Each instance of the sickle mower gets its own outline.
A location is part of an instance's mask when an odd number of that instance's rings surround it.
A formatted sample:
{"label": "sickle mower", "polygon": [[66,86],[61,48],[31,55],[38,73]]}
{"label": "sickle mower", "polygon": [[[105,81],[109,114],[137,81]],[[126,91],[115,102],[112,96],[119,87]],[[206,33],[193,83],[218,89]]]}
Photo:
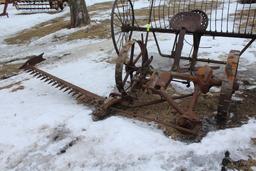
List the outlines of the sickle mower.
{"label": "sickle mower", "polygon": [[[193,1],[173,0],[152,0],[148,1],[148,5],[141,7],[141,1],[133,0],[116,0],[113,5],[111,20],[111,28],[113,44],[118,57],[116,61],[115,76],[117,92],[111,92],[108,98],[101,97],[97,95],[58,78],[35,67],[35,64],[42,61],[42,57],[34,57],[24,64],[22,68],[23,69],[36,77],[66,92],[70,93],[85,104],[94,106],[93,119],[98,120],[106,117],[115,114],[148,122],[154,122],[164,129],[174,128],[186,134],[198,135],[203,125],[201,115],[196,109],[200,95],[208,93],[211,87],[220,87],[219,101],[216,107],[216,124],[221,125],[225,124],[230,116],[230,105],[232,102],[232,95],[239,87],[237,79],[237,72],[240,58],[248,48],[256,40],[256,8],[255,4],[241,4],[239,0],[216,1],[216,0]],[[228,49],[227,60],[222,61],[213,59],[199,58],[199,53],[201,38],[204,36],[247,39],[247,44],[239,50],[234,50]],[[164,70],[153,67],[153,61],[157,60],[156,56],[151,56],[148,47],[151,35],[158,53],[158,57],[168,58],[172,60],[169,69]],[[163,53],[156,33],[174,35],[170,42],[170,54]],[[184,83],[189,88],[192,84],[193,92],[186,94],[178,94],[170,90],[171,85],[176,82]],[[193,41],[191,56],[182,56],[185,39],[186,36],[191,36]],[[187,101],[186,106],[181,101]],[[146,14],[146,17],[141,15],[141,13]],[[218,66],[210,66],[214,64]]]}

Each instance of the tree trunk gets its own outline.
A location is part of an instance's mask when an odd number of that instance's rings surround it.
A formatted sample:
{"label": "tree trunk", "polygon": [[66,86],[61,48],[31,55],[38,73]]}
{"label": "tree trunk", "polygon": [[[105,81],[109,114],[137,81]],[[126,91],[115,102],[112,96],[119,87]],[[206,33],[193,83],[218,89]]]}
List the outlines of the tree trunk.
{"label": "tree trunk", "polygon": [[87,7],[85,1],[86,0],[69,0],[70,11],[71,19],[71,28],[78,27],[90,24],[90,19]]}
{"label": "tree trunk", "polygon": [[4,8],[2,14],[1,12],[0,16],[5,16],[6,15],[8,17],[7,9],[9,1],[10,0],[5,0]]}

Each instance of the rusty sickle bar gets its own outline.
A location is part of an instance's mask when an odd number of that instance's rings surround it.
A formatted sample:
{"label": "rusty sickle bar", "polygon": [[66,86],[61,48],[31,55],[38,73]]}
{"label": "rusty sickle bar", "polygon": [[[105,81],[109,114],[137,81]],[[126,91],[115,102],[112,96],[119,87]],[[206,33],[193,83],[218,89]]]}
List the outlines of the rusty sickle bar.
{"label": "rusty sickle bar", "polygon": [[[101,115],[105,117],[112,115],[118,115],[133,119],[135,118],[138,120],[148,122],[153,122],[162,128],[173,128],[184,133],[192,135],[198,135],[196,131],[186,129],[177,125],[174,123],[159,121],[157,118],[153,119],[146,116],[137,115],[136,113],[127,111],[124,106],[121,105],[122,100],[117,98],[113,98],[109,101],[104,97],[102,97],[91,92],[83,89],[75,85],[61,79],[50,74],[35,67],[39,63],[45,60],[42,56],[44,54],[39,54],[41,55],[31,57],[26,63],[19,68],[22,69],[34,77],[43,81],[65,92],[72,95],[75,99],[84,104],[95,107],[96,109],[93,116]],[[179,99],[179,97],[174,97],[174,99]]]}
{"label": "rusty sickle bar", "polygon": [[23,69],[31,75],[32,75],[36,78],[41,80],[65,92],[69,92],[67,93],[70,94],[74,97],[81,102],[85,103],[88,105],[94,105],[103,103],[104,99],[104,98],[93,93],[83,89],[66,81],[65,81],[50,74],[35,67],[35,65],[45,60],[42,56],[44,54],[40,54],[42,55],[32,57],[32,58],[27,61],[20,69]]}

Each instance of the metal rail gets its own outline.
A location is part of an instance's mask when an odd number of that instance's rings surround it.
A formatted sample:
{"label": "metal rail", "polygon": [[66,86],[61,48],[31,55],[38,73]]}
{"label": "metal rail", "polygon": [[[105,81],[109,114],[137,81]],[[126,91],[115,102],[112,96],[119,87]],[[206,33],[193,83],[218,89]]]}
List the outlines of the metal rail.
{"label": "metal rail", "polygon": [[[217,0],[186,0],[188,1],[180,0],[150,0],[148,3],[148,7],[135,11],[135,27],[140,27],[145,25],[150,24],[152,31],[156,31],[161,32],[166,32],[165,30],[169,30],[167,32],[170,32],[171,25],[170,24],[170,19],[176,14],[182,12],[186,12],[194,10],[199,10],[204,11],[207,15],[209,20],[209,24],[207,29],[204,35],[219,36],[224,36],[252,38],[251,36],[256,34],[256,26],[255,22],[256,14],[256,5],[253,0],[249,0],[247,4],[242,4],[240,0],[225,0],[221,1]],[[137,22],[142,20],[140,18],[141,16],[140,11],[147,11],[149,17],[150,15],[150,22]],[[140,3],[139,5],[138,1],[132,0],[134,10],[135,9],[139,8]]]}
{"label": "metal rail", "polygon": [[[255,40],[256,36],[256,34],[252,34],[234,33],[225,32],[209,31],[205,31],[203,32],[195,32],[193,33],[199,34],[203,36],[221,37],[239,38],[251,38]],[[122,32],[136,31],[141,32],[148,32],[148,28],[143,26],[142,27],[138,27],[132,26],[123,25],[121,28]],[[157,33],[175,33],[175,34],[179,33],[179,31],[173,30],[169,28],[170,29],[164,28],[150,28],[150,32]],[[191,32],[186,32],[186,34],[194,34]]]}

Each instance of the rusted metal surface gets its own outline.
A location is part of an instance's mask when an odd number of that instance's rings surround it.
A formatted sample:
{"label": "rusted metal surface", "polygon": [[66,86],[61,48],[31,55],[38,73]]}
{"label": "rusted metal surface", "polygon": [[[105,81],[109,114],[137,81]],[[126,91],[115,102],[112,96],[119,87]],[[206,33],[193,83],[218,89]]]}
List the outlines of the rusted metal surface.
{"label": "rusted metal surface", "polygon": [[[202,125],[202,119],[200,114],[195,111],[201,94],[207,94],[213,86],[221,88],[217,113],[216,117],[217,121],[225,123],[229,116],[231,100],[232,94],[239,88],[236,78],[240,55],[255,41],[255,35],[254,31],[248,32],[250,28],[246,24],[245,33],[240,27],[238,32],[233,32],[220,30],[212,30],[212,15],[213,9],[209,10],[204,9],[201,1],[201,8],[192,8],[187,10],[183,10],[174,8],[172,12],[168,17],[168,25],[162,26],[161,23],[153,27],[152,23],[156,22],[154,10],[155,0],[151,1],[149,17],[147,27],[135,27],[136,24],[133,7],[135,1],[127,0],[116,0],[113,6],[111,26],[114,46],[118,54],[115,71],[115,81],[118,92],[112,92],[108,98],[101,97],[97,95],[65,81],[36,68],[34,65],[44,60],[41,55],[26,62],[21,68],[35,76],[62,90],[67,91],[85,104],[94,106],[93,119],[98,120],[114,114],[149,122],[153,122],[165,128],[171,127],[188,134],[197,135]],[[199,59],[198,55],[201,39],[201,37],[208,34],[214,36],[216,35],[229,37],[252,38],[242,51],[231,51],[226,61],[218,61],[210,59]],[[152,64],[153,56],[149,56],[147,48],[148,38],[150,32],[152,32],[160,55],[174,59],[173,63],[169,65],[171,69],[165,71],[153,68]],[[155,33],[155,32],[176,33],[171,54],[162,54]],[[166,111],[169,118],[162,118],[151,113],[147,114],[135,109],[152,106],[162,103],[170,107],[173,111]],[[184,84],[189,88],[192,83],[194,88],[192,93],[178,96],[171,93],[168,89],[173,82],[180,82]],[[186,34],[193,35],[192,57],[181,57]],[[209,66],[211,65],[198,66],[198,61],[219,64],[224,64],[225,68],[222,72],[223,78],[217,77],[214,71],[222,69],[220,66]],[[132,39],[133,31],[147,31],[145,38],[142,34],[140,39]],[[144,101],[139,96],[141,92],[153,98],[148,101]],[[219,24],[222,30],[224,20],[223,16],[219,22],[215,17],[215,24]],[[184,106],[176,100],[186,98],[188,105]],[[189,60],[189,64],[184,67],[179,64],[184,59]],[[120,32],[116,38],[115,33],[118,25]],[[187,2],[184,1],[184,5],[190,6],[191,1]],[[231,1],[225,3],[230,7]],[[223,4],[217,4],[224,8]],[[161,10],[165,8],[165,6],[161,6]],[[249,16],[254,20],[255,16]],[[225,13],[223,8],[221,14]],[[214,1],[209,1],[211,5]],[[218,9],[218,5],[214,8]],[[252,14],[248,11],[248,15]],[[253,9],[250,6],[249,10]]]}
{"label": "rusted metal surface", "polygon": [[[118,54],[122,55],[121,49],[125,46],[125,42],[129,42],[132,38],[137,39],[134,32],[146,32],[146,36],[144,44],[146,48],[149,34],[153,34],[159,54],[164,57],[174,58],[171,71],[163,72],[148,69],[148,73],[144,74],[137,88],[150,92],[156,92],[176,110],[181,115],[182,121],[187,120],[199,120],[195,119],[197,115],[194,111],[200,93],[205,94],[209,92],[210,88],[214,86],[221,87],[221,90],[217,116],[223,116],[229,112],[232,94],[238,89],[238,85],[236,81],[236,74],[239,60],[236,61],[248,48],[256,40],[255,25],[256,17],[255,6],[251,4],[253,1],[248,5],[241,4],[240,1],[226,1],[218,2],[212,0],[206,1],[163,1],[155,0],[149,1],[149,5],[148,20],[143,20],[148,23],[141,24],[139,16],[136,16],[136,1],[128,0],[116,0],[112,12],[112,37],[115,48]],[[227,61],[219,61],[211,59],[204,59],[198,58],[199,49],[202,36],[218,36],[225,37],[248,38],[250,40],[239,53],[233,51],[229,56]],[[195,88],[188,110],[182,109],[166,94],[165,90],[173,81],[177,81],[177,79],[189,86],[192,81]],[[166,54],[162,53],[161,48],[158,42],[156,33],[168,33],[176,35],[173,44],[171,54]],[[224,72],[225,78],[217,78],[214,73],[214,68],[208,65],[199,67],[195,66],[199,62],[203,62],[226,65]],[[187,57],[181,56],[183,50],[184,38],[188,34],[193,36],[192,55]],[[188,68],[181,68],[180,63],[184,59],[190,62]],[[115,21],[119,21],[119,25],[114,25]],[[129,96],[129,91],[127,91],[125,96]],[[128,69],[130,64],[125,64]],[[114,32],[119,28],[120,32]],[[133,82],[139,81],[131,79]],[[128,33],[129,37],[125,38]],[[233,58],[230,56],[237,56]]]}
{"label": "rusted metal surface", "polygon": [[64,9],[65,5],[64,5],[67,0],[15,0],[11,1],[9,0],[5,0],[4,2],[4,6],[3,11],[0,15],[0,17],[3,16],[8,16],[7,8],[9,3],[12,2],[16,9],[19,10],[26,10],[32,12],[48,12],[48,11],[53,9],[56,10],[60,10],[62,11]]}
{"label": "rusted metal surface", "polygon": [[75,98],[81,102],[83,102],[87,104],[88,105],[98,105],[103,103],[104,99],[104,98],[97,95],[93,93],[83,89],[82,88],[65,81],[50,74],[35,67],[35,65],[46,59],[44,59],[42,58],[42,54],[38,56],[36,56],[27,61],[20,69],[22,69],[27,72],[31,75],[61,90],[70,94]]}
{"label": "rusted metal surface", "polygon": [[[132,89],[137,88],[142,85],[141,84],[145,78],[149,70],[149,66],[152,60],[152,58],[148,58],[148,55],[147,50],[145,44],[141,41],[130,41],[124,45],[118,58],[116,64],[115,77],[117,88],[122,95],[126,96],[128,91],[132,91]],[[138,51],[135,52],[135,48],[138,48]]]}
{"label": "rusted metal surface", "polygon": [[[226,70],[225,68],[226,79],[223,80],[215,78],[213,74],[213,68],[207,66],[199,67],[195,67],[196,70],[192,73],[187,72],[161,71],[156,70],[150,65],[153,59],[152,57],[148,59],[148,54],[145,43],[143,39],[139,41],[128,41],[120,52],[116,65],[116,83],[119,93],[111,93],[108,98],[101,97],[97,95],[65,81],[35,67],[36,64],[44,61],[43,54],[34,57],[27,61],[21,68],[35,77],[42,80],[51,85],[70,94],[83,103],[95,107],[93,114],[93,119],[98,120],[103,119],[108,116],[116,114],[149,122],[154,122],[166,128],[171,127],[188,134],[196,135],[202,124],[199,116],[195,111],[198,99],[201,93],[206,94],[212,86],[222,86],[222,89],[220,103],[218,110],[218,115],[222,117],[228,112],[227,104],[230,104],[231,95],[236,89],[236,75],[239,59],[239,51],[231,51],[227,61]],[[176,111],[175,122],[171,122],[160,119],[156,117],[148,117],[136,112],[129,112],[129,109],[159,104],[165,102]],[[188,95],[176,96],[168,93],[167,89],[172,82],[177,79],[189,82],[193,82],[194,86],[194,92]],[[150,95],[157,95],[160,99],[147,102],[139,102],[134,94],[137,91],[143,91]],[[190,102],[188,107],[181,106],[174,100],[186,98],[190,97]]]}
{"label": "rusted metal surface", "polygon": [[[132,91],[141,90],[145,91],[149,93],[156,94],[160,96],[162,100],[151,102],[145,105],[153,105],[160,102],[165,101],[176,111],[179,115],[176,120],[176,124],[180,127],[187,130],[192,129],[201,124],[200,119],[195,111],[195,107],[200,93],[207,93],[212,86],[220,86],[223,81],[214,78],[213,74],[213,70],[211,67],[207,66],[197,68],[195,74],[184,73],[170,71],[163,72],[151,70],[150,62],[145,62],[148,61],[148,53],[144,42],[142,40],[136,42],[140,45],[138,49],[134,49],[135,47],[135,41],[129,41],[124,45],[119,54],[116,66],[116,81],[117,87],[120,93],[118,100],[114,98],[110,99],[116,102],[117,100],[121,105],[123,101],[129,101],[130,105],[133,103],[137,104],[136,98],[132,96]],[[173,79],[179,79],[193,82],[195,86],[194,92],[192,95],[191,102],[187,110],[183,108],[185,107],[180,107],[170,95],[165,91],[170,84]],[[140,58],[142,59],[140,65],[134,65]],[[134,72],[136,73],[132,76],[128,82],[127,77]],[[134,55],[134,51],[137,51],[139,55]],[[141,85],[139,86],[133,86],[135,85]],[[126,98],[129,97],[129,100]]]}
{"label": "rusted metal surface", "polygon": [[208,18],[202,17],[208,15],[199,15],[204,13],[203,12],[203,11],[196,10],[199,12],[192,12],[194,11],[188,12],[181,12],[172,17],[170,23],[170,27],[174,30],[179,31],[183,29],[184,29],[189,32],[196,32],[205,31],[208,25]]}
{"label": "rusted metal surface", "polygon": [[[126,98],[122,99],[122,96],[111,96],[107,98],[99,96],[89,91],[83,89],[75,85],[63,80],[48,73],[35,67],[39,63],[45,60],[42,56],[44,54],[37,55],[39,56],[34,56],[25,63],[20,69],[24,69],[23,70],[36,78],[41,80],[61,90],[70,94],[81,103],[94,107],[95,111],[93,113],[93,119],[96,120],[102,119],[108,116],[113,115],[119,115],[130,118],[148,122],[153,122],[159,125],[163,129],[171,128],[176,129],[184,133],[196,136],[198,132],[193,129],[188,129],[175,124],[176,123],[167,122],[163,120],[160,120],[156,118],[152,118],[139,114],[135,112],[131,112],[127,111],[127,108],[136,108],[141,106],[145,106],[160,103],[170,100],[169,98],[164,100],[163,99],[144,104],[135,105],[131,105],[129,100]],[[175,100],[192,96],[192,93],[187,95],[169,97],[174,100]],[[160,94],[162,93],[157,93]]]}
{"label": "rusted metal surface", "polygon": [[222,81],[221,88],[220,96],[219,98],[218,113],[216,117],[217,120],[219,124],[223,124],[222,123],[227,121],[229,114],[230,106],[232,101],[231,98],[234,91],[238,90],[239,86],[236,79],[237,72],[240,56],[240,51],[236,51],[232,50],[234,51],[230,51],[225,69],[225,75]]}
{"label": "rusted metal surface", "polygon": [[[143,65],[143,62],[139,65],[135,67],[134,62],[132,62],[136,55],[134,57],[133,52],[138,50],[134,49],[134,41],[128,41],[127,43],[120,52],[119,57],[117,61],[116,68],[116,76],[120,80],[116,82],[118,87],[123,87],[124,83],[122,75],[125,74],[125,83],[127,88],[124,94],[123,92],[124,88],[121,89],[119,88],[120,95],[118,97],[118,103],[121,104],[125,101],[127,102],[127,97],[130,98],[128,103],[132,104],[136,104],[136,98],[132,96],[132,91],[141,90],[152,94],[156,94],[160,96],[162,100],[157,100],[144,105],[153,105],[157,103],[166,102],[179,114],[176,119],[176,125],[183,128],[188,130],[192,129],[201,125],[201,121],[198,115],[195,111],[196,105],[199,97],[201,93],[205,94],[208,93],[211,87],[215,86],[219,87],[222,86],[222,92],[221,97],[223,95],[227,96],[229,100],[230,100],[232,94],[236,89],[236,85],[235,81],[238,63],[239,61],[239,51],[231,51],[227,61],[225,72],[228,79],[233,86],[228,88],[233,91],[227,93],[225,85],[225,80],[214,77],[213,70],[210,66],[194,67],[194,71],[191,73],[187,72],[183,73],[179,68],[177,71],[158,71],[151,68],[150,63]],[[174,79],[178,79],[186,81],[191,81],[194,85],[194,91],[192,95],[191,101],[187,109],[178,105],[175,101],[171,95],[167,93],[166,89],[171,83]],[[139,41],[140,42],[139,55],[135,59],[141,58],[143,54],[148,54],[143,41]],[[124,65],[127,68],[133,68],[133,72],[135,72],[135,75],[144,75],[139,79],[135,76],[131,77],[129,82],[126,81],[127,75],[131,74],[131,69],[127,69],[123,69]],[[219,108],[218,115],[222,115],[223,112],[228,112],[228,108]],[[228,99],[224,97],[225,103],[230,103],[230,101],[226,101]],[[148,68],[143,70],[144,65]],[[223,99],[220,99],[220,106],[221,104]],[[148,57],[147,55],[145,61],[147,61]],[[135,84],[141,86],[132,86]],[[116,101],[117,99],[113,98],[112,100]],[[217,66],[216,69],[220,69]],[[138,103],[137,106],[141,106]],[[137,114],[132,114],[135,116]],[[144,73],[142,74],[142,70]]]}
{"label": "rusted metal surface", "polygon": [[[196,30],[196,34],[203,36],[210,36],[233,37],[255,39],[256,35],[256,20],[255,5],[253,0],[247,0],[248,4],[242,4],[240,0],[227,0],[221,1],[209,0],[203,1],[197,0],[193,1],[189,0],[187,1],[165,0],[152,0],[148,1],[148,9],[144,10],[146,11],[147,18],[142,21],[140,13],[135,11],[139,8],[140,2],[133,0],[115,0],[112,11],[111,20],[112,37],[115,50],[118,54],[123,45],[128,41],[134,39],[139,39],[134,32],[143,32],[148,35],[151,33],[169,33],[178,34],[180,29],[172,27],[170,20],[174,20],[174,16],[180,13],[179,21],[182,21],[182,27],[191,22],[188,18],[187,22],[180,17],[193,12],[200,15],[202,20],[201,24],[203,29]],[[195,34],[195,29],[187,30],[187,34]],[[195,18],[191,21],[201,22]],[[169,54],[164,54],[158,53],[164,56],[169,56]],[[159,45],[156,40],[157,47]],[[159,47],[159,51],[161,51],[161,47]]]}
{"label": "rusted metal surface", "polygon": [[[220,86],[222,81],[214,78],[212,74],[212,68],[207,66],[203,67],[199,67],[194,75],[169,71],[164,72],[154,71],[150,65],[150,60],[148,58],[144,43],[141,41],[129,41],[122,49],[116,65],[117,88],[119,85],[119,93],[111,93],[109,98],[102,97],[81,88],[54,76],[35,67],[35,65],[43,61],[44,61],[43,54],[35,56],[26,62],[21,68],[35,77],[71,95],[84,104],[93,106],[95,110],[93,113],[93,120],[99,120],[108,116],[116,114],[130,118],[135,118],[142,121],[153,122],[166,129],[171,127],[187,134],[193,135],[197,135],[199,129],[202,123],[198,115],[196,114],[195,109],[198,98],[201,93],[208,93],[210,86]],[[129,112],[129,109],[158,104],[165,102],[175,110],[178,114],[176,117],[176,122],[171,122],[160,119],[156,117],[152,118],[137,112]],[[169,94],[166,90],[174,79],[180,79],[194,82],[195,88],[192,94],[177,96]],[[234,80],[236,72],[235,70],[238,62],[236,56],[238,52],[232,52],[228,59],[226,73],[227,73],[227,79]],[[146,92],[153,95],[158,95],[161,99],[151,101],[146,103],[142,103],[137,101],[132,92],[138,90]],[[191,101],[187,109],[180,105],[174,100],[187,98],[191,96]],[[135,72],[129,81],[122,79],[130,76],[131,72]],[[139,65],[135,65],[139,60],[136,59],[141,59],[141,63]],[[141,51],[137,51],[135,44],[138,44],[137,49],[138,47]],[[140,55],[133,56],[135,51]],[[128,88],[124,88],[124,84],[126,84]],[[231,65],[231,70],[229,69]]]}

